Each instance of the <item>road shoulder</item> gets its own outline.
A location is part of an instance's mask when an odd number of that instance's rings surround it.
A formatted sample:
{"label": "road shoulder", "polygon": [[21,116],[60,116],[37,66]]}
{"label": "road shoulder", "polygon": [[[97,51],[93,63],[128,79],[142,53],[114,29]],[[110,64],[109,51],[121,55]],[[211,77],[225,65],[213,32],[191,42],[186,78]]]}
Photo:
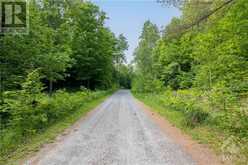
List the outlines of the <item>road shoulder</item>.
{"label": "road shoulder", "polygon": [[208,164],[215,165],[220,165],[224,164],[221,160],[221,158],[214,153],[207,145],[201,144],[200,144],[195,141],[188,135],[184,133],[179,129],[174,126],[165,118],[161,116],[156,112],[153,111],[152,108],[146,105],[142,102],[135,98],[135,101],[148,116],[160,127],[161,131],[167,135],[169,137],[176,143],[180,145],[183,150],[187,153],[191,155],[192,159],[196,161],[198,165],[210,165]]}
{"label": "road shoulder", "polygon": [[68,136],[72,133],[76,131],[82,121],[83,121],[91,116],[104,101],[109,97],[110,97],[110,93],[109,95],[107,95],[90,102],[71,115],[65,118],[64,120],[57,123],[53,125],[43,133],[32,138],[29,144],[27,144],[19,149],[14,156],[10,157],[10,158],[6,163],[5,165],[25,164],[26,165],[36,164],[39,159],[39,157],[43,155],[53,148],[58,145]]}

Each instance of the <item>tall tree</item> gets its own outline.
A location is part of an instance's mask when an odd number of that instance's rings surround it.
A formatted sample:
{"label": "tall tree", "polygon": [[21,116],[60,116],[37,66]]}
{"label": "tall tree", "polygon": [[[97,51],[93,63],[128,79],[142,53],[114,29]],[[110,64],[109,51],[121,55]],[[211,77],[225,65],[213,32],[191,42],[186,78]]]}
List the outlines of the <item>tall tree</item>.
{"label": "tall tree", "polygon": [[145,74],[153,72],[152,71],[152,61],[153,61],[152,57],[152,53],[154,46],[155,48],[156,41],[160,38],[159,31],[156,25],[150,22],[151,21],[146,21],[144,24],[141,36],[140,35],[140,40],[139,44],[134,53],[134,55],[135,59],[134,59],[137,66],[137,70],[138,68],[140,72]]}
{"label": "tall tree", "polygon": [[146,21],[144,24],[141,36],[140,35],[140,40],[139,44],[134,53],[134,59],[136,74],[133,84],[133,89],[136,90],[140,90],[149,91],[153,88],[150,87],[156,83],[156,78],[154,74],[153,73],[153,60],[154,62],[153,55],[153,50],[156,45],[156,42],[159,40],[160,36],[157,26],[149,21]]}
{"label": "tall tree", "polygon": [[72,18],[73,16],[72,25],[74,30],[73,34],[73,38],[72,47],[73,53],[72,57],[76,60],[71,70],[73,78],[89,88],[95,88],[98,86],[107,87],[111,86],[112,79],[113,63],[115,42],[115,38],[111,31],[104,27],[104,22],[106,18],[106,14],[100,11],[98,7],[92,4],[93,3],[86,3],[78,4],[76,8],[72,12]]}
{"label": "tall tree", "polygon": [[114,60],[116,65],[117,64],[121,64],[126,62],[125,53],[125,52],[128,48],[129,46],[127,40],[123,34],[120,34],[116,40],[115,55]]}

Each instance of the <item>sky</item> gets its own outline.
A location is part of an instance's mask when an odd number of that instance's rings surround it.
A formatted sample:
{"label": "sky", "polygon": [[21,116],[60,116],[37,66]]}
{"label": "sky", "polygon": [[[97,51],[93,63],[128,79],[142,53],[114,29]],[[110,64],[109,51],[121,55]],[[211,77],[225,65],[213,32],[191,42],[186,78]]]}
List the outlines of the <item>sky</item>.
{"label": "sky", "polygon": [[180,16],[180,11],[173,7],[169,7],[163,6],[154,0],[91,0],[98,6],[106,13],[109,18],[106,22],[106,26],[110,28],[112,32],[114,32],[117,36],[122,33],[127,39],[129,45],[129,49],[125,52],[128,63],[132,62],[134,49],[137,47],[139,41],[139,37],[141,33],[143,25],[146,20],[149,20],[157,25],[160,29],[170,23],[170,20],[174,17]]}

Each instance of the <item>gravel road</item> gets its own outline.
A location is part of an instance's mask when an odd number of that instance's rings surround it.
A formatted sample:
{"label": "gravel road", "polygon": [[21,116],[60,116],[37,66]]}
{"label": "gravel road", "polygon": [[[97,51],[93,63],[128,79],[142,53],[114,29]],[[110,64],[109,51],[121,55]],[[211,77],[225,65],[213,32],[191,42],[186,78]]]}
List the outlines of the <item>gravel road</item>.
{"label": "gravel road", "polygon": [[128,90],[120,90],[113,95],[98,107],[91,115],[81,122],[76,131],[72,132],[61,141],[57,142],[56,146],[52,148],[41,156],[35,162],[40,165],[191,165],[196,164],[188,154],[182,151],[182,149],[160,130],[160,129],[144,112],[135,100]]}

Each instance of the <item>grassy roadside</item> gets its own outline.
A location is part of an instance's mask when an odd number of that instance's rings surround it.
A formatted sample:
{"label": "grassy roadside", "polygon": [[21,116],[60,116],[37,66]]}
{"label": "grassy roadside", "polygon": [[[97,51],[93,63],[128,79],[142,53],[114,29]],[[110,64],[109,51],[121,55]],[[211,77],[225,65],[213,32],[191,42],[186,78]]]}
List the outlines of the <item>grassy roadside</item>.
{"label": "grassy roadside", "polygon": [[133,94],[136,98],[144,103],[149,106],[152,110],[168,120],[170,123],[174,125],[181,130],[192,137],[193,139],[202,144],[206,144],[215,151],[216,154],[222,156],[223,152],[223,142],[226,138],[229,135],[219,130],[218,129],[211,126],[206,123],[200,125],[196,127],[190,127],[185,124],[186,117],[185,116],[182,112],[173,110],[166,108],[161,104],[150,96],[134,93]]}
{"label": "grassy roadside", "polygon": [[108,97],[112,94],[110,92],[106,95],[89,102],[85,103],[84,106],[70,115],[69,115],[62,120],[58,122],[51,126],[43,132],[39,134],[37,134],[31,137],[30,138],[29,140],[24,143],[26,144],[19,145],[17,150],[10,155],[8,155],[8,158],[4,160],[0,160],[0,164],[3,165],[11,165],[18,164],[18,162],[28,155],[37,151],[41,148],[43,144],[50,143],[52,143],[55,138],[67,128],[69,127],[82,117],[84,116],[91,110],[102,102]]}

